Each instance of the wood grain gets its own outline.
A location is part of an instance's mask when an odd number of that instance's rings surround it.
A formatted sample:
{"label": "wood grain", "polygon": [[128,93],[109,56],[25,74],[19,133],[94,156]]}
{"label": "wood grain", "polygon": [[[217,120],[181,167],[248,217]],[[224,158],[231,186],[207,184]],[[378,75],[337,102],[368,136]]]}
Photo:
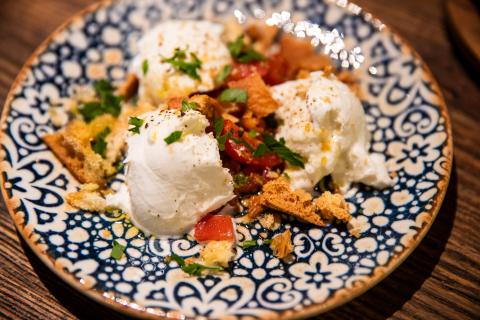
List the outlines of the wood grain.
{"label": "wood grain", "polygon": [[[463,64],[452,45],[444,23],[443,1],[437,0],[410,0],[398,1],[358,0],[357,3],[395,29],[415,47],[431,68],[445,95],[453,124],[455,155],[453,174],[444,204],[432,228],[422,243],[408,259],[389,277],[367,293],[344,306],[322,316],[326,319],[356,319],[360,318],[379,319],[480,319],[480,234],[477,223],[480,204],[480,136],[478,132],[480,117],[479,74],[469,73],[470,67]],[[21,241],[2,202],[0,214],[0,318],[23,319],[124,319],[124,317],[91,301],[64,283],[44,266]],[[22,64],[38,44],[52,31],[67,18],[93,0],[0,0],[0,105],[3,105],[8,90]]]}

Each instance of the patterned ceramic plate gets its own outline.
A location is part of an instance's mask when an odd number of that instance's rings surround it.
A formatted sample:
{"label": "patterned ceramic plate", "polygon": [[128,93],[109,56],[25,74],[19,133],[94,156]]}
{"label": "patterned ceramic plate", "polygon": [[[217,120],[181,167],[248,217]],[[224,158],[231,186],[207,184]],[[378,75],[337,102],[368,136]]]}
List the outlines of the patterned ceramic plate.
{"label": "patterned ceramic plate", "polygon": [[[1,170],[3,195],[10,213],[23,237],[42,261],[67,282],[94,299],[124,312],[142,316],[166,315],[171,317],[194,316],[241,318],[286,318],[313,315],[340,305],[370,288],[396,268],[413,250],[428,230],[438,211],[446,191],[452,163],[452,139],[447,111],[435,80],[420,57],[401,39],[378,20],[347,1],[288,0],[260,1],[202,1],[186,0],[144,1],[125,0],[94,5],[70,20],[45,41],[28,61],[13,85],[4,108],[1,124]],[[351,237],[346,230],[335,226],[320,229],[294,222],[289,224],[295,246],[295,262],[284,263],[273,256],[269,248],[240,251],[229,273],[223,276],[187,277],[178,268],[165,263],[165,258],[172,252],[184,257],[198,254],[199,247],[186,239],[162,241],[146,237],[122,217],[79,212],[64,205],[64,195],[77,187],[78,183],[46,147],[40,136],[55,130],[48,112],[50,106],[71,95],[74,86],[105,77],[115,80],[123,79],[136,41],[145,30],[157,22],[170,18],[205,19],[230,17],[236,8],[250,15],[259,7],[269,12],[290,11],[296,19],[307,19],[327,29],[337,29],[344,35],[348,46],[360,46],[366,60],[355,73],[360,80],[364,106],[372,136],[371,151],[385,155],[390,170],[396,172],[395,187],[381,191],[357,185],[347,194],[354,215],[363,225],[361,238]],[[114,239],[126,246],[126,255],[119,262],[109,257]],[[239,238],[257,238],[261,225],[241,226]]]}

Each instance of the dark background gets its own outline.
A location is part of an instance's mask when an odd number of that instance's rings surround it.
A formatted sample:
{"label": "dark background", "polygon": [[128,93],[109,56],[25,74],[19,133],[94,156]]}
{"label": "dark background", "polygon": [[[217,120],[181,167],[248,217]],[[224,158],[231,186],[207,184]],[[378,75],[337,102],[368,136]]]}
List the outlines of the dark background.
{"label": "dark background", "polygon": [[[451,43],[452,38],[446,30],[444,11],[444,2],[440,0],[357,0],[356,3],[380,18],[413,45],[431,68],[445,96],[453,126],[455,154],[454,166],[449,189],[442,208],[430,231],[420,245],[406,261],[384,281],[354,301],[322,316],[326,319],[392,318],[401,319],[467,319],[480,318],[480,243],[479,220],[480,192],[480,92],[478,82],[479,74],[466,64]],[[41,263],[19,238],[13,223],[2,202],[0,210],[0,318],[43,319],[122,319],[122,316],[91,301],[64,283]],[[0,107],[4,102],[9,88],[25,60],[42,40],[66,19],[80,9],[95,1],[89,0],[0,0]]]}

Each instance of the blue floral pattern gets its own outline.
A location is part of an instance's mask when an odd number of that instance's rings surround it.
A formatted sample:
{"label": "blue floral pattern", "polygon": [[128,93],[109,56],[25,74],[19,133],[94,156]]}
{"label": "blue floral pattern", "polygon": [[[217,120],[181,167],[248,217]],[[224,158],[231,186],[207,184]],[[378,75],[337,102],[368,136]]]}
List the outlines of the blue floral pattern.
{"label": "blue floral pattern", "polygon": [[[19,85],[15,87],[3,118],[1,143],[2,155],[1,171],[7,203],[22,234],[56,265],[69,273],[89,289],[150,312],[165,312],[176,310],[187,316],[205,316],[215,318],[227,315],[234,317],[281,317],[284,313],[324,304],[335,298],[338,291],[369,285],[378,270],[387,266],[410,247],[413,239],[434,216],[451,167],[451,143],[445,111],[435,85],[423,62],[394,34],[383,28],[379,21],[359,11],[352,5],[338,6],[332,1],[235,1],[231,0],[203,1],[184,0],[146,1],[123,0],[103,6],[73,21],[64,29],[55,35],[27,69]],[[120,82],[124,77],[137,40],[143,32],[157,22],[170,18],[198,19],[228,17],[237,8],[251,15],[257,7],[269,12],[284,10],[294,12],[296,17],[310,20],[326,28],[335,28],[342,32],[349,44],[361,47],[367,61],[355,73],[359,79],[369,128],[372,133],[372,151],[384,155],[390,171],[396,172],[395,187],[385,190],[376,190],[356,184],[346,195],[362,234],[360,238],[352,237],[345,228],[334,225],[321,229],[293,221],[285,225],[293,234],[295,262],[286,263],[275,258],[267,245],[250,250],[239,250],[230,273],[196,278],[187,276],[174,264],[168,264],[164,259],[173,252],[185,258],[199,253],[199,246],[185,238],[168,241],[147,237],[122,216],[80,212],[63,203],[65,194],[75,190],[78,183],[45,146],[40,137],[56,129],[47,110],[72,94],[75,87],[105,77]],[[268,232],[258,224],[242,225],[238,235],[244,239],[258,238],[260,233]],[[114,239],[126,247],[126,255],[119,261],[109,258]]]}

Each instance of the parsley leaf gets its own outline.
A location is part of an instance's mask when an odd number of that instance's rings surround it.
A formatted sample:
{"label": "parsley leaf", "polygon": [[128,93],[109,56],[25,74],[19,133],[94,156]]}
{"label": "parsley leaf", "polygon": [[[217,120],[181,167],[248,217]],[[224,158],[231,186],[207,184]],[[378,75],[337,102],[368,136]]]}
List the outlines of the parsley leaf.
{"label": "parsley leaf", "polygon": [[282,138],[278,141],[270,135],[266,134],[263,137],[265,143],[267,147],[279,155],[283,159],[288,162],[292,165],[304,168],[304,160],[300,154],[294,152],[285,146],[285,140]]}
{"label": "parsley leaf", "polygon": [[221,118],[217,118],[214,120],[214,124],[215,136],[218,137],[220,136],[223,130],[224,126],[224,121],[223,117],[219,117]]}
{"label": "parsley leaf", "polygon": [[233,176],[234,188],[239,188],[247,184],[250,180],[250,178],[246,175],[243,173],[239,173]]}
{"label": "parsley leaf", "polygon": [[218,75],[216,76],[215,81],[217,85],[219,85],[223,83],[227,78],[230,74],[232,70],[232,66],[230,65],[226,65]]}
{"label": "parsley leaf", "polygon": [[254,151],[255,153],[255,150],[248,142],[241,138],[232,138],[232,139],[235,143],[244,145],[245,146],[249,149],[249,151],[253,153]]}
{"label": "parsley leaf", "polygon": [[253,129],[248,132],[248,136],[253,139],[254,138],[256,137],[257,133],[258,132],[254,129]]}
{"label": "parsley leaf", "polygon": [[173,131],[169,136],[164,139],[165,143],[166,141],[167,145],[169,145],[179,140],[181,140],[180,139],[182,135],[182,131]]}
{"label": "parsley leaf", "polygon": [[229,50],[232,57],[236,60],[241,63],[249,63],[255,61],[260,61],[265,59],[265,56],[251,48],[246,46],[244,42],[244,35],[242,34],[234,41],[227,44]]}
{"label": "parsley leaf", "polygon": [[120,161],[116,166],[116,170],[117,172],[121,172],[124,168],[124,164],[123,161]]}
{"label": "parsley leaf", "polygon": [[223,267],[219,266],[206,266],[201,264],[195,263],[186,264],[184,259],[179,256],[175,254],[171,254],[171,259],[178,263],[178,264],[182,270],[186,273],[191,275],[200,276],[204,270],[212,270],[223,271],[224,269]]}
{"label": "parsley leaf", "polygon": [[128,123],[129,125],[133,125],[133,127],[129,128],[128,131],[138,134],[140,133],[140,129],[143,124],[144,124],[144,120],[137,117],[130,117]]}
{"label": "parsley leaf", "polygon": [[79,109],[79,112],[87,123],[91,121],[98,116],[106,113],[111,114],[117,118],[121,111],[121,105],[122,97],[113,95],[115,89],[107,80],[100,80],[94,83],[94,89],[100,101],[93,101],[87,102],[81,105]]}
{"label": "parsley leaf", "polygon": [[113,241],[113,245],[110,256],[114,259],[116,260],[120,260],[121,259],[123,255],[125,250],[125,246],[122,245],[115,240]]}
{"label": "parsley leaf", "polygon": [[194,53],[190,53],[191,61],[186,61],[187,56],[186,54],[186,50],[182,50],[179,48],[175,48],[174,54],[171,58],[163,59],[162,62],[166,62],[171,64],[175,69],[186,74],[192,78],[197,80],[201,80],[201,79],[196,70],[202,67],[202,63]]}
{"label": "parsley leaf", "polygon": [[113,87],[111,83],[104,79],[103,79],[95,82],[94,85],[95,92],[99,95],[103,92],[110,92],[114,90],[115,88]]}
{"label": "parsley leaf", "polygon": [[105,140],[106,137],[111,131],[109,127],[106,127],[104,130],[97,134],[95,138],[91,143],[92,150],[96,153],[105,158],[106,151],[107,147],[107,144]]}
{"label": "parsley leaf", "polygon": [[197,103],[193,102],[187,102],[186,100],[182,100],[181,107],[181,111],[184,113],[189,110],[195,110],[199,107]]}
{"label": "parsley leaf", "polygon": [[267,239],[263,240],[263,243],[266,245],[270,245],[272,242],[272,240],[270,239]]}
{"label": "parsley leaf", "polygon": [[233,133],[230,131],[225,134],[220,136],[217,136],[217,140],[220,152],[225,150],[225,145],[226,141],[232,137]]}
{"label": "parsley leaf", "polygon": [[143,59],[142,67],[142,71],[144,76],[148,73],[149,67],[149,62],[146,58],[144,61]]}
{"label": "parsley leaf", "polygon": [[226,89],[220,94],[219,99],[222,102],[231,102],[246,103],[247,99],[247,93],[245,90],[237,88],[228,88],[230,89]]}
{"label": "parsley leaf", "polygon": [[244,241],[241,245],[242,249],[244,249],[245,250],[256,246],[257,244],[256,240],[248,240]]}
{"label": "parsley leaf", "polygon": [[268,151],[269,151],[268,147],[263,143],[261,143],[253,153],[253,157],[259,157],[263,155]]}

